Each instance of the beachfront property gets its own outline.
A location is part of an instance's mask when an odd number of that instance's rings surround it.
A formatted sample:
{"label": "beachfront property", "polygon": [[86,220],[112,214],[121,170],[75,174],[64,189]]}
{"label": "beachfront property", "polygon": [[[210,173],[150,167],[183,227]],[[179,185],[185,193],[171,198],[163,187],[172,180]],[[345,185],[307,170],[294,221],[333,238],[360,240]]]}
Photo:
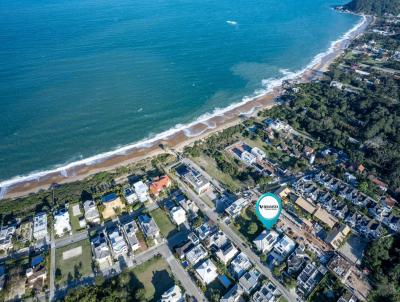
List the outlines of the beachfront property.
{"label": "beachfront property", "polygon": [[180,177],[181,177],[198,193],[196,194],[201,194],[205,192],[209,189],[211,185],[209,181],[197,170],[193,167],[184,165],[180,165],[176,170]]}
{"label": "beachfront property", "polygon": [[85,201],[83,207],[84,205],[85,218],[87,222],[87,223],[98,224],[100,223],[100,215],[97,208],[96,203],[92,200],[87,200],[88,201]]}
{"label": "beachfront property", "polygon": [[98,235],[91,240],[91,244],[93,252],[94,258],[100,270],[106,269],[107,268],[111,266],[112,264],[111,252],[107,243],[105,234],[101,231]]}
{"label": "beachfront property", "polygon": [[153,180],[150,185],[149,188],[152,195],[157,196],[165,189],[169,187],[170,187],[171,183],[169,176],[165,175],[163,176],[162,176]]}
{"label": "beachfront property", "polygon": [[255,292],[251,298],[251,302],[277,302],[281,295],[281,293],[272,282],[267,282],[269,283],[264,284],[259,290]]}
{"label": "beachfront property", "polygon": [[0,229],[0,250],[5,251],[7,251],[13,248],[13,237],[16,231],[16,230],[15,226],[5,226]]}
{"label": "beachfront property", "polygon": [[253,242],[255,246],[260,253],[269,253],[272,249],[278,240],[279,235],[276,231],[272,230],[265,230],[257,236]]}
{"label": "beachfront property", "polygon": [[238,279],[243,276],[252,265],[248,257],[242,252],[241,252],[232,260],[230,264],[229,271],[231,272],[232,276]]}
{"label": "beachfront property", "polygon": [[134,189],[137,196],[140,201],[141,202],[143,203],[149,200],[150,198],[149,193],[149,189],[147,185],[142,181],[137,181],[139,182],[134,183]]}
{"label": "beachfront property", "polygon": [[134,251],[140,248],[140,244],[137,238],[136,233],[138,231],[138,227],[135,221],[132,220],[132,221],[125,223],[122,226],[125,237],[132,251]]}
{"label": "beachfront property", "polygon": [[208,284],[214,281],[218,276],[217,269],[214,263],[209,259],[206,260],[199,264],[195,270],[198,277],[200,281],[204,284]]}
{"label": "beachfront property", "polygon": [[253,269],[249,271],[244,273],[239,279],[239,283],[246,293],[251,293],[251,291],[257,287],[259,283],[260,276],[261,276],[260,272],[255,269]]}
{"label": "beachfront property", "polygon": [[187,221],[186,214],[185,210],[181,207],[180,206],[176,206],[172,208],[171,208],[169,212],[169,214],[174,223],[179,226]]}
{"label": "beachfront property", "polygon": [[70,218],[69,213],[67,208],[63,208],[55,213],[54,216],[54,228],[55,234],[57,237],[61,237],[65,235],[66,234],[71,234],[72,228],[71,229]]}
{"label": "beachfront property", "polygon": [[102,216],[104,220],[111,219],[115,218],[117,216],[117,212],[119,211],[123,211],[125,209],[125,205],[122,201],[120,197],[115,193],[108,193],[110,194],[103,195],[101,199],[102,205],[103,205],[103,209],[101,212]]}
{"label": "beachfront property", "polygon": [[286,235],[285,235],[274,245],[273,252],[273,256],[280,262],[284,260],[294,251],[296,244],[293,240]]}
{"label": "beachfront property", "polygon": [[138,217],[139,224],[143,232],[147,238],[149,238],[153,239],[157,237],[159,237],[159,229],[153,218],[146,214],[145,214]]}
{"label": "beachfront property", "polygon": [[46,213],[39,213],[35,215],[33,221],[33,236],[36,240],[40,240],[44,238],[47,238],[48,234],[47,225],[47,217]]}
{"label": "beachfront property", "polygon": [[134,190],[134,189],[129,186],[123,189],[123,195],[128,204],[134,204],[138,199],[138,197]]}
{"label": "beachfront property", "polygon": [[175,285],[162,294],[160,302],[184,302],[185,300],[185,298],[179,286]]}

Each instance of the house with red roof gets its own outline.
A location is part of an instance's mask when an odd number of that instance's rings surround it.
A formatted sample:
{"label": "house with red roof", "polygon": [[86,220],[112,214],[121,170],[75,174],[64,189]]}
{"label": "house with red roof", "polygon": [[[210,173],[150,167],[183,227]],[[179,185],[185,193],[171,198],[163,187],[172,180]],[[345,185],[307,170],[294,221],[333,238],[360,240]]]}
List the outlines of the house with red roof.
{"label": "house with red roof", "polygon": [[165,175],[155,179],[150,185],[150,191],[154,196],[158,196],[160,192],[171,185],[171,181],[169,177],[170,176]]}

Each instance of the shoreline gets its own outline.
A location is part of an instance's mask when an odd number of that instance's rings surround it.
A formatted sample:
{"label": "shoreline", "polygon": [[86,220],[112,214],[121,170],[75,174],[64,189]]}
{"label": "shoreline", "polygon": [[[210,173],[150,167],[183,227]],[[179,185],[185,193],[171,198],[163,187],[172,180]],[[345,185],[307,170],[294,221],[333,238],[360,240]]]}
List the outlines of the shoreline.
{"label": "shoreline", "polygon": [[129,164],[164,153],[166,153],[158,146],[162,143],[175,150],[181,150],[186,146],[211,134],[218,132],[241,122],[243,116],[251,116],[262,110],[268,109],[277,104],[275,100],[283,91],[282,83],[287,80],[299,82],[309,82],[319,78],[322,73],[326,72],[331,64],[349,45],[352,40],[364,32],[374,18],[369,16],[362,16],[362,20],[337,40],[332,42],[328,50],[315,56],[311,62],[303,69],[297,72],[291,72],[281,78],[270,79],[270,84],[265,91],[251,98],[247,97],[243,98],[241,102],[235,103],[223,109],[216,109],[213,113],[203,115],[190,124],[177,126],[159,134],[150,139],[146,139],[118,149],[81,160],[50,170],[33,173],[26,176],[18,176],[0,183],[0,199],[21,197],[50,187],[52,183],[63,183],[77,181],[102,171],[109,171],[121,166]]}

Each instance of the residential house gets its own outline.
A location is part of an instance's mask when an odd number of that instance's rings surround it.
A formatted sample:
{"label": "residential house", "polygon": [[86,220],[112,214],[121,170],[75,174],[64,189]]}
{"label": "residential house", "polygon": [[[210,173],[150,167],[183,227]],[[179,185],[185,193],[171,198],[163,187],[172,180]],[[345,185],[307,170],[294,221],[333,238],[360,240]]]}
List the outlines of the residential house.
{"label": "residential house", "polygon": [[277,302],[281,295],[281,293],[272,282],[268,283],[263,285],[259,290],[254,293],[251,299],[252,302]]}
{"label": "residential house", "polygon": [[0,250],[7,251],[13,248],[13,237],[16,231],[16,230],[15,226],[5,226],[0,229]]}
{"label": "residential house", "polygon": [[107,231],[108,238],[113,251],[114,257],[115,258],[117,258],[122,255],[127,253],[128,251],[128,247],[125,241],[121,232],[118,227],[113,227],[113,228]]}
{"label": "residential house", "polygon": [[174,206],[169,212],[171,218],[175,223],[175,224],[179,226],[187,221],[186,214],[185,210],[182,207],[178,206]]}
{"label": "residential house", "polygon": [[260,277],[260,274],[256,269],[252,269],[252,270],[246,272],[239,278],[239,282],[240,286],[244,289],[245,292],[249,294],[254,289],[258,286],[259,281]]}
{"label": "residential house", "polygon": [[130,246],[133,252],[140,248],[140,244],[137,238],[136,233],[138,230],[137,224],[133,220],[131,221],[126,223],[122,225],[125,236],[125,237]]}
{"label": "residential house", "polygon": [[322,279],[326,272],[326,270],[322,265],[317,268],[315,264],[312,263],[308,263],[302,271],[297,278],[297,286],[296,291],[301,297],[305,298],[309,297],[308,296],[320,281]]}
{"label": "residential house", "polygon": [[230,273],[231,271],[232,276],[238,279],[247,272],[247,271],[252,265],[248,257],[242,252],[241,252],[232,260],[229,269]]}
{"label": "residential house", "polygon": [[243,302],[245,301],[242,296],[243,292],[243,291],[240,286],[236,285],[234,285],[220,300],[220,302]]}
{"label": "residential house", "polygon": [[218,276],[217,269],[213,262],[209,259],[206,260],[199,264],[195,270],[200,281],[205,284],[208,284],[214,281]]}
{"label": "residential house", "polygon": [[100,222],[100,217],[99,212],[97,208],[96,203],[92,200],[88,200],[84,202],[84,206],[85,218],[88,223],[99,224]]}
{"label": "residential house", "polygon": [[142,181],[137,181],[139,182],[134,183],[133,187],[134,185],[135,192],[138,198],[142,203],[148,200],[149,200],[149,189],[147,185]]}
{"label": "residential house", "polygon": [[279,261],[282,261],[288,257],[294,250],[296,245],[295,242],[286,235],[284,235],[274,246],[273,250],[273,254],[275,258]]}
{"label": "residential house", "polygon": [[32,259],[30,267],[26,270],[26,287],[32,289],[36,292],[41,292],[45,284],[47,277],[47,272],[44,261],[45,259],[43,255],[38,255],[40,256],[37,256]]}
{"label": "residential house", "polygon": [[175,248],[176,253],[180,259],[184,259],[186,257],[186,253],[194,247],[195,245],[189,240],[181,246]]}
{"label": "residential house", "polygon": [[54,228],[56,236],[61,237],[67,233],[71,234],[72,229],[71,228],[70,219],[68,209],[64,208],[55,213],[54,216]]}
{"label": "residential house", "polygon": [[247,206],[250,202],[250,200],[245,198],[240,198],[235,201],[227,208],[226,207],[225,212],[232,218],[234,218],[238,216],[241,212],[243,208]]}
{"label": "residential house", "polygon": [[47,237],[48,236],[47,223],[47,217],[46,213],[39,213],[34,216],[33,232],[33,236],[36,240],[40,240]]}
{"label": "residential house", "polygon": [[179,286],[175,285],[162,294],[161,298],[161,302],[184,302],[185,300],[185,298]]}
{"label": "residential house", "polygon": [[258,148],[259,147],[255,147],[251,149],[251,154],[253,154],[256,158],[257,160],[261,161],[265,159],[266,157],[266,156],[265,152]]}
{"label": "residential house", "polygon": [[198,244],[186,252],[186,259],[193,265],[195,265],[203,259],[207,257],[208,254],[206,250],[203,246],[202,244]]}
{"label": "residential house", "polygon": [[111,251],[110,250],[108,245],[106,241],[105,234],[102,232],[95,237],[91,240],[91,243],[95,260],[101,270],[105,268],[107,268],[112,265]]}
{"label": "residential house", "polygon": [[229,241],[222,246],[220,248],[216,253],[216,255],[220,260],[222,262],[226,265],[227,264],[233,259],[238,252],[237,248],[232,244],[233,243]]}
{"label": "residential house", "polygon": [[356,296],[349,292],[346,292],[345,294],[341,296],[337,302],[359,302],[359,301]]}
{"label": "residential house", "polygon": [[300,270],[302,270],[308,258],[307,254],[302,250],[298,248],[288,257],[287,262],[287,270],[288,274],[292,275],[296,275]]}
{"label": "residential house", "polygon": [[209,189],[211,185],[209,181],[198,171],[195,169],[191,167],[186,166],[182,166],[178,168],[177,167],[177,171],[180,176],[193,187],[195,191],[199,194],[201,194],[205,192]]}
{"label": "residential house", "polygon": [[170,176],[164,175],[154,180],[150,185],[150,191],[154,196],[158,196],[160,193],[162,191],[167,188],[171,185],[171,181],[169,177]]}
{"label": "residential house", "polygon": [[147,238],[153,238],[159,237],[159,229],[153,218],[146,214],[145,214],[138,217],[139,223],[142,230]]}
{"label": "residential house", "polygon": [[124,189],[123,193],[126,200],[128,204],[134,204],[138,199],[138,197],[134,190],[130,187],[128,187]]}
{"label": "residential house", "polygon": [[257,236],[253,242],[259,252],[264,253],[269,253],[278,240],[279,235],[276,231],[272,230],[265,230]]}

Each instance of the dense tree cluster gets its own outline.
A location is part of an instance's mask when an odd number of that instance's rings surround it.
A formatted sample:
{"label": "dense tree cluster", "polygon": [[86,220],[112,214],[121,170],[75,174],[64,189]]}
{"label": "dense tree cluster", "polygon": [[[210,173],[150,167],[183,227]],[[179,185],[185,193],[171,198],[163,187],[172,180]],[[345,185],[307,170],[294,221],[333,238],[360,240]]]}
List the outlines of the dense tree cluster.
{"label": "dense tree cluster", "polygon": [[347,9],[359,13],[363,13],[375,15],[380,16],[384,15],[385,13],[389,13],[397,16],[400,12],[400,0],[353,0],[344,6]]}
{"label": "dense tree cluster", "polygon": [[119,275],[105,281],[101,278],[98,278],[95,285],[80,287],[70,291],[63,300],[67,302],[71,301],[92,302],[124,301],[144,301],[144,286],[137,279],[133,272],[125,271]]}
{"label": "dense tree cluster", "polygon": [[400,238],[396,237],[384,237],[370,243],[365,255],[365,265],[372,271],[371,278],[373,279],[374,289],[371,295],[370,300],[374,302],[391,302],[400,301]]}

